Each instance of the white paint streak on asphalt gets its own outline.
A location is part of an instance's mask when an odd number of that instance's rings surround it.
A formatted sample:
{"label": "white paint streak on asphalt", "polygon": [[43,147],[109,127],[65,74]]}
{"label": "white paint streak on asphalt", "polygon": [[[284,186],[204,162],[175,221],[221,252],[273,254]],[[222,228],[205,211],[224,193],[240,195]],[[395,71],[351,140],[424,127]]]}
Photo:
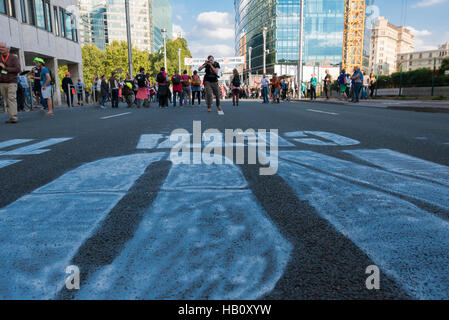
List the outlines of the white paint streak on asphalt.
{"label": "white paint streak on asphalt", "polygon": [[338,113],[330,112],[319,110],[311,109],[307,109],[307,111],[312,112],[327,114],[332,115],[339,115]]}
{"label": "white paint streak on asphalt", "polygon": [[345,152],[365,161],[387,170],[420,178],[428,179],[449,186],[449,167],[421,159],[408,155],[387,149],[379,149],[375,150],[349,150]]}
{"label": "white paint streak on asphalt", "polygon": [[238,189],[247,185],[239,168],[233,165],[174,165],[166,181],[154,202],[147,212],[134,237],[115,260],[92,276],[88,284],[82,287],[77,298],[84,299],[256,299],[271,291],[283,273],[288,261],[292,246],[284,239],[249,189]]}
{"label": "white paint streak on asphalt", "polygon": [[141,136],[137,146],[137,149],[153,149],[157,147],[159,140],[163,138],[165,136],[161,134],[143,134]]}
{"label": "white paint streak on asphalt", "polygon": [[[0,149],[6,148],[12,146],[19,144],[20,144],[32,141],[34,139],[11,139],[13,140],[9,140],[1,142],[0,143]],[[2,153],[1,151],[0,154]]]}
{"label": "white paint streak on asphalt", "polygon": [[139,154],[96,161],[82,166],[62,176],[51,183],[21,198],[0,210],[0,299],[52,299],[64,285],[67,275],[64,271],[83,242],[90,237],[100,223],[121,199],[150,164],[163,158],[163,153]]}
{"label": "white paint streak on asphalt", "polygon": [[[448,250],[449,246],[449,223],[423,210],[408,202],[385,193],[368,189],[329,175],[314,171],[299,164],[303,163],[309,165],[313,157],[307,157],[303,152],[280,152],[280,157],[292,160],[296,157],[296,163],[280,160],[279,175],[289,184],[296,193],[299,199],[307,201],[315,208],[318,214],[330,222],[336,229],[353,242],[371,258],[374,264],[378,266],[392,278],[410,295],[419,299],[449,299],[449,274],[448,270],[449,262]],[[334,163],[328,162],[329,167],[334,167]],[[336,167],[341,167],[337,162]]]}
{"label": "white paint streak on asphalt", "polygon": [[129,114],[131,114],[131,112],[125,112],[127,113],[123,113],[109,116],[103,117],[101,118],[102,120],[107,119],[118,117],[123,116]]}
{"label": "white paint streak on asphalt", "polygon": [[399,174],[387,172],[383,170],[358,164],[310,151],[286,151],[279,154],[281,158],[295,162],[302,165],[306,165],[325,172],[334,175],[353,181],[380,188],[388,192],[392,192],[423,201],[444,209],[449,209],[449,188],[440,185],[410,177],[404,176]]}
{"label": "white paint streak on asphalt", "polygon": [[1,153],[0,154],[0,155],[4,156],[31,155],[35,155],[44,153],[50,151],[49,149],[40,149],[47,147],[67,141],[73,139],[71,138],[51,138],[40,142],[23,147],[9,151]]}
{"label": "white paint streak on asphalt", "polygon": [[357,145],[361,143],[356,140],[345,137],[334,133],[319,131],[302,131],[303,135],[299,135],[302,133],[300,132],[294,132],[289,134],[292,136],[301,136],[305,137],[312,135],[323,139],[325,140],[321,140],[314,138],[297,138],[293,140],[301,143],[310,145],[327,146],[348,146]]}
{"label": "white paint streak on asphalt", "polygon": [[20,162],[22,160],[0,160],[0,168],[3,168],[16,163]]}

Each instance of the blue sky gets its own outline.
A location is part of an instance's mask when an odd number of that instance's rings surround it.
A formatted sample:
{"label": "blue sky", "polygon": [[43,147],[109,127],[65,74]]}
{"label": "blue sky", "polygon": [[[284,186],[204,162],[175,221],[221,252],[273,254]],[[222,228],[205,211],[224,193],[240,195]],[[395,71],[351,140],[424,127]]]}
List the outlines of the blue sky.
{"label": "blue sky", "polygon": [[[202,57],[212,54],[216,56],[234,56],[234,0],[170,0],[173,10],[173,17],[174,33],[181,31],[189,42],[189,46],[194,57]],[[379,10],[379,15],[385,17],[394,24],[410,27],[416,36],[416,50],[424,50],[436,48],[440,44],[449,42],[449,24],[447,16],[449,9],[449,0],[374,0],[374,4]],[[407,10],[402,10],[403,5]]]}

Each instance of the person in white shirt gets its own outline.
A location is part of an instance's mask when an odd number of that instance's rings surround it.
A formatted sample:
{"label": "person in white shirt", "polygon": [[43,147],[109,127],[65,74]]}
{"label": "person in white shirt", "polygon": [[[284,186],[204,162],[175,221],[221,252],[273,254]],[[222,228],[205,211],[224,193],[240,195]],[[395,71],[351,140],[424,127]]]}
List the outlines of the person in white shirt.
{"label": "person in white shirt", "polygon": [[263,103],[269,103],[268,95],[269,85],[270,83],[266,76],[266,74],[263,74],[263,78],[261,80],[262,93],[263,99],[264,100]]}

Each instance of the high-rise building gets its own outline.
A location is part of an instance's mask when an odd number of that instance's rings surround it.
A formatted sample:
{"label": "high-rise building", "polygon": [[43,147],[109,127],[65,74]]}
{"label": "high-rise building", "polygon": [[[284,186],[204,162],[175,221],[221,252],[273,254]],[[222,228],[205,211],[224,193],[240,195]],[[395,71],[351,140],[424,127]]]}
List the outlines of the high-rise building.
{"label": "high-rise building", "polygon": [[[263,69],[263,37],[262,28],[267,27],[266,49],[268,49],[266,63],[267,73],[274,73],[296,75],[299,52],[299,24],[300,0],[234,0],[236,16],[235,21],[235,28],[236,32],[235,45],[236,54],[244,56],[248,59],[249,48],[252,47],[251,66],[252,74],[261,74]],[[343,36],[345,12],[345,0],[306,0],[304,4],[303,62],[305,66],[309,66],[315,68],[333,66],[337,68],[341,66],[343,50]],[[244,72],[247,73],[249,65],[247,60]],[[367,5],[372,4],[373,0],[368,0]],[[364,45],[370,45],[368,39]],[[368,68],[368,62],[366,58],[366,64]]]}
{"label": "high-rise building", "polygon": [[[125,0],[79,0],[80,14],[82,23],[81,27],[80,36],[82,44],[94,44],[102,50],[113,41],[127,41],[125,9]],[[172,34],[172,11],[171,6],[168,0],[129,0],[130,19],[131,31],[131,42],[136,48],[153,52],[159,50],[163,43],[162,29],[166,29],[168,39]]]}
{"label": "high-rise building", "polygon": [[390,74],[398,70],[397,59],[398,55],[408,52],[412,52],[414,49],[414,37],[410,30],[402,26],[395,26],[383,17],[378,17],[374,22],[371,32],[370,55],[370,71],[379,74]]}

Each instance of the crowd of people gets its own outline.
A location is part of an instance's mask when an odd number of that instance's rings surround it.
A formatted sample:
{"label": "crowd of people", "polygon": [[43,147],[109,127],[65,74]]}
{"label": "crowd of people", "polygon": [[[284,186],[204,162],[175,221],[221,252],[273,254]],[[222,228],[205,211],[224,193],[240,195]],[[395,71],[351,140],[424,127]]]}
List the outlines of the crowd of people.
{"label": "crowd of people", "polygon": [[[111,76],[107,80],[105,75],[100,76],[96,75],[93,80],[91,90],[93,94],[93,98],[104,110],[106,102],[110,101],[112,108],[118,108],[119,101],[126,102],[128,108],[134,107],[139,108],[150,107],[151,103],[157,103],[160,108],[166,108],[171,104],[175,107],[189,106],[194,107],[196,102],[199,108],[201,105],[201,100],[205,99],[208,111],[211,112],[212,105],[214,96],[215,98],[217,110],[221,112],[220,101],[222,95],[218,81],[220,65],[215,61],[213,56],[209,56],[202,66],[195,70],[190,77],[186,69],[180,74],[178,70],[170,77],[163,66],[154,79],[151,76],[145,69],[141,67],[138,74],[132,80],[130,75],[126,73],[125,78],[118,77],[116,72],[112,72]],[[205,75],[202,80],[198,72],[205,69]]]}

